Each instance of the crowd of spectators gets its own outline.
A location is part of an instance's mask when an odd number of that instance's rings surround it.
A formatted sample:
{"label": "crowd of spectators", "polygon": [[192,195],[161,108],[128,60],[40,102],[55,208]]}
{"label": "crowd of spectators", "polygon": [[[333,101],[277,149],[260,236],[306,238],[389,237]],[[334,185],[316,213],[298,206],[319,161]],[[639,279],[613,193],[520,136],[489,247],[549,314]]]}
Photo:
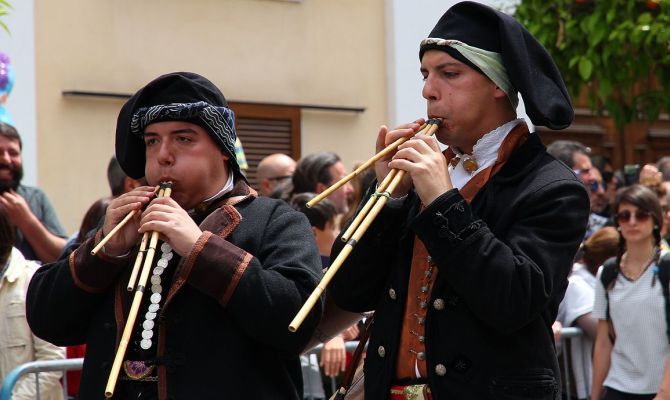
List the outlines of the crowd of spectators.
{"label": "crowd of spectators", "polygon": [[[564,386],[569,388],[571,398],[611,398],[615,395],[655,393],[666,374],[666,361],[668,351],[666,298],[656,283],[659,279],[659,269],[670,239],[670,157],[663,157],[656,163],[615,170],[607,157],[592,153],[590,149],[575,141],[560,140],[548,145],[548,152],[571,168],[582,182],[589,195],[591,210],[588,229],[574,263],[564,299],[559,308],[555,329],[559,354],[570,359],[570,367],[563,371]],[[22,185],[21,137],[12,126],[0,124],[0,222],[9,227],[14,246],[3,250],[0,278],[0,305],[4,304],[2,296],[12,282],[7,268],[11,262],[23,262],[27,273],[45,263],[67,256],[100,221],[111,199],[143,183],[127,177],[112,157],[107,172],[111,194],[93,203],[84,215],[80,229],[66,241],[65,234],[47,197],[41,190]],[[308,154],[297,162],[285,154],[272,154],[261,160],[257,170],[259,195],[283,199],[308,217],[320,251],[324,270],[330,265],[330,249],[342,225],[354,215],[357,207],[371,183],[373,174],[362,174],[332,193],[316,207],[308,208],[305,204],[348,173],[339,156],[331,151]],[[337,377],[348,367],[344,341],[357,339],[360,324],[355,324],[325,343],[320,357],[303,357],[303,366],[305,398],[322,399],[331,395],[324,388],[322,377]],[[32,338],[32,353],[25,361],[64,357],[64,350]],[[584,334],[571,340],[559,341],[561,327],[579,327]],[[656,359],[638,363],[631,362],[627,355],[660,350]],[[635,339],[641,329],[651,330],[642,334],[656,339],[654,350]],[[602,270],[606,262],[614,266],[614,277],[606,283]],[[13,366],[0,364],[0,383]],[[85,347],[68,349],[68,356],[82,356]],[[644,384],[635,379],[637,373],[646,376]],[[56,386],[48,376],[41,384]],[[641,325],[631,332],[631,320]],[[68,393],[74,396],[77,390],[74,386]],[[0,335],[0,344],[7,342]],[[641,307],[646,312],[636,313]]]}
{"label": "crowd of spectators", "polygon": [[[658,399],[668,395],[662,391],[661,381],[670,379],[670,369],[668,365],[668,302],[663,259],[667,254],[670,228],[670,157],[662,157],[656,164],[627,165],[620,170],[614,170],[611,161],[602,155],[593,154],[590,149],[578,142],[561,140],[548,145],[548,152],[569,166],[581,180],[589,194],[591,209],[587,233],[575,260],[572,274],[554,326],[560,355],[570,360],[568,369],[563,371],[564,392],[568,387],[570,398],[583,399]],[[559,341],[561,327],[581,327],[582,335],[569,340]]]}

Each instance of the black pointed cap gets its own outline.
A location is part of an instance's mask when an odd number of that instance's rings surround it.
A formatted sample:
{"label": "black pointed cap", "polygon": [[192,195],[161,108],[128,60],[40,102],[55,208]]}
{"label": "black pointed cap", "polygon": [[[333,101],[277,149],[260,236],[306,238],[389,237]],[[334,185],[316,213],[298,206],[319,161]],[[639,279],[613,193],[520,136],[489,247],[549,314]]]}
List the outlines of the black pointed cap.
{"label": "black pointed cap", "polygon": [[[429,35],[430,38],[454,39],[471,46],[501,54],[503,63],[513,86],[523,97],[526,111],[533,124],[544,126],[554,129],[563,129],[570,125],[574,117],[572,103],[561,75],[548,52],[530,32],[512,17],[480,3],[466,1],[454,5],[443,15]],[[420,47],[420,60],[427,50],[439,50],[444,51],[471,66],[469,61],[465,62],[462,55],[450,47],[430,43]]]}

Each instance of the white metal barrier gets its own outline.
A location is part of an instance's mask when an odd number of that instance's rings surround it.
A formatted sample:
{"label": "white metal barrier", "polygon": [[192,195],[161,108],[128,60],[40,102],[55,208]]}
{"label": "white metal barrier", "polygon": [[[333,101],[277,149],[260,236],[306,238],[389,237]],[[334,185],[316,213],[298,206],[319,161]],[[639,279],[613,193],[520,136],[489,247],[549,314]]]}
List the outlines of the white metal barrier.
{"label": "white metal barrier", "polygon": [[67,398],[67,380],[65,372],[72,370],[81,370],[83,363],[83,358],[78,358],[74,359],[36,361],[23,364],[17,367],[9,373],[3,382],[0,392],[0,400],[10,400],[12,397],[12,392],[18,380],[24,375],[31,373],[35,373],[36,385],[36,400],[40,400],[39,377],[39,373],[43,372],[60,371],[64,371],[62,382],[64,398]]}
{"label": "white metal barrier", "polygon": [[[561,339],[560,339],[562,350],[563,370],[566,371],[566,376],[562,376],[561,379],[564,384],[564,394],[563,399],[572,400],[571,394],[572,392],[571,381],[569,377],[570,373],[568,372],[572,370],[572,363],[570,358],[571,354],[567,349],[566,342],[569,341],[580,338],[584,335],[582,329],[575,327],[565,327],[561,329]],[[585,385],[584,389],[587,395],[587,397],[590,396],[589,384],[591,377],[588,373],[587,368],[581,368],[584,374],[583,381]],[[587,357],[591,357],[590,353]]]}
{"label": "white metal barrier", "polygon": [[[18,380],[24,375],[32,373],[36,374],[37,396],[37,400],[40,400],[39,387],[39,372],[80,370],[83,365],[83,358],[77,358],[75,359],[36,361],[20,365],[9,373],[4,381],[0,390],[0,400],[11,400],[11,394],[14,387]],[[583,330],[573,327],[568,327],[561,330],[561,342],[563,349],[567,340],[583,336]],[[563,351],[563,363],[565,371],[570,371],[571,367],[569,352]],[[571,393],[570,380],[566,377],[561,378],[565,383],[565,387],[566,399],[571,400],[570,393]],[[345,343],[346,351],[353,351],[359,343],[355,341]],[[323,345],[318,345],[304,354],[320,354]],[[66,375],[64,372],[63,377],[63,384],[64,398],[67,398],[67,382]],[[336,389],[334,377],[330,383],[334,390]],[[585,382],[590,381],[590,376],[585,376]]]}

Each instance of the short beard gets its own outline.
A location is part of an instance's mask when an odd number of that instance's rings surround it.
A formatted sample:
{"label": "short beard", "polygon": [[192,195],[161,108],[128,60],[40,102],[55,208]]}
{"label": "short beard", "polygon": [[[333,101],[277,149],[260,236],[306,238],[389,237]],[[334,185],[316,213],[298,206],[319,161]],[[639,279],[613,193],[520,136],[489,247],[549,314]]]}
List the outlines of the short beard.
{"label": "short beard", "polygon": [[23,172],[22,165],[12,169],[12,179],[8,181],[0,181],[0,194],[10,191],[16,191],[23,177]]}

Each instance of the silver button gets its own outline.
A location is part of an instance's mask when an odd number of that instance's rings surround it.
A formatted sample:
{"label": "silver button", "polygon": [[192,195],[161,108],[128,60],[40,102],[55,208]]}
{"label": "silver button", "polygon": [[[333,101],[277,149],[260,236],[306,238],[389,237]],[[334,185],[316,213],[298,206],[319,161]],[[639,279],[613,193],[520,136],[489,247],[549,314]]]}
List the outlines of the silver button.
{"label": "silver button", "polygon": [[432,272],[431,270],[427,270],[426,272],[425,270],[425,274],[426,278],[430,278],[432,276]]}
{"label": "silver button", "polygon": [[437,364],[435,367],[435,371],[438,376],[442,376],[446,375],[446,367],[442,364]]}
{"label": "silver button", "polygon": [[379,346],[378,349],[378,355],[383,358],[386,354],[385,348],[383,346]]}
{"label": "silver button", "polygon": [[425,301],[421,301],[419,305],[421,309],[426,309],[427,307],[427,303]]}
{"label": "silver button", "polygon": [[443,310],[445,306],[445,302],[443,299],[439,298],[437,299],[435,299],[433,303],[433,307],[437,310]]}
{"label": "silver button", "polygon": [[422,286],[421,288],[421,292],[423,293],[427,293],[428,291],[428,286]]}
{"label": "silver button", "polygon": [[417,317],[417,322],[418,320],[419,325],[423,325],[425,321],[425,318],[423,317]]}
{"label": "silver button", "polygon": [[425,336],[419,336],[418,340],[419,340],[420,343],[424,343],[425,341]]}
{"label": "silver button", "polygon": [[388,292],[391,299],[395,300],[397,297],[396,291],[392,288],[390,288]]}
{"label": "silver button", "polygon": [[417,353],[417,358],[420,362],[421,361],[425,360],[425,354],[424,352],[421,352]]}
{"label": "silver button", "polygon": [[140,347],[145,350],[147,350],[151,347],[152,343],[152,341],[148,339],[142,339],[140,343]]}
{"label": "silver button", "polygon": [[427,261],[430,265],[431,264],[433,263],[432,258],[431,256],[427,256]]}

